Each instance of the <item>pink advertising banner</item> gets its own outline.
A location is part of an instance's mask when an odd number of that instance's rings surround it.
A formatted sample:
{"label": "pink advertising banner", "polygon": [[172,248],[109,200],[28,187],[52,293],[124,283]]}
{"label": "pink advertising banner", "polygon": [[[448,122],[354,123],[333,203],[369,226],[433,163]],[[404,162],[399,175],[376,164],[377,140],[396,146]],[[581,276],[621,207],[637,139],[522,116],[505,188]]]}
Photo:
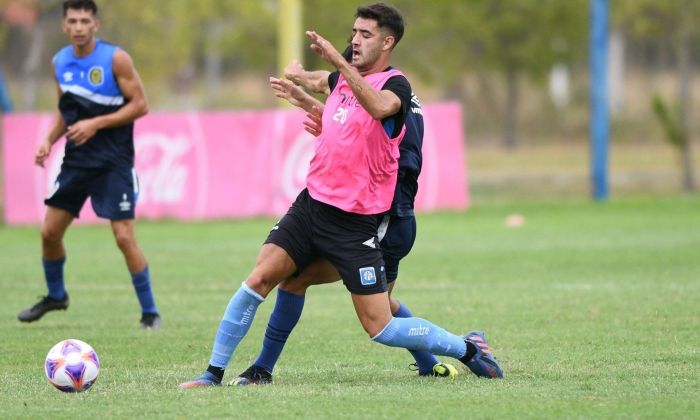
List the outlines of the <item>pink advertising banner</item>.
{"label": "pink advertising banner", "polygon": [[[136,170],[141,184],[136,217],[152,219],[167,218],[182,220],[194,220],[264,216],[282,216],[304,186],[306,174],[313,151],[314,138],[302,129],[303,112],[283,111],[180,113],[153,113],[139,120],[135,127]],[[55,145],[44,169],[33,165],[34,153],[51,126],[53,114],[6,114],[3,121],[4,217],[6,224],[38,224],[43,219],[44,209],[43,199],[52,188],[63,158],[64,139]],[[425,127],[423,168],[420,178],[416,206],[419,211],[466,208],[468,204],[467,177],[460,105],[455,103],[424,105]],[[81,211],[79,222],[93,222],[98,220],[88,201]]]}

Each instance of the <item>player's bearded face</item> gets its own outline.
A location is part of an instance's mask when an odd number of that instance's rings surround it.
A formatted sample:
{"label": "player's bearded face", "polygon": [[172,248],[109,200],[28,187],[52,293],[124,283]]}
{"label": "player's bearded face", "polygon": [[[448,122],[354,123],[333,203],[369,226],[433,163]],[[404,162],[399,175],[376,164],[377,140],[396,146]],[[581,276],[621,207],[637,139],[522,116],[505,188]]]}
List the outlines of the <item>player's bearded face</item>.
{"label": "player's bearded face", "polygon": [[378,59],[382,51],[382,46],[384,42],[384,37],[382,32],[378,27],[376,21],[368,19],[357,18],[353,30],[353,34],[351,39],[352,55],[351,63],[360,71],[372,67]]}
{"label": "player's bearded face", "polygon": [[90,11],[79,9],[68,9],[62,23],[62,29],[68,36],[72,44],[78,47],[83,47],[91,43],[97,30],[99,27],[99,21]]}

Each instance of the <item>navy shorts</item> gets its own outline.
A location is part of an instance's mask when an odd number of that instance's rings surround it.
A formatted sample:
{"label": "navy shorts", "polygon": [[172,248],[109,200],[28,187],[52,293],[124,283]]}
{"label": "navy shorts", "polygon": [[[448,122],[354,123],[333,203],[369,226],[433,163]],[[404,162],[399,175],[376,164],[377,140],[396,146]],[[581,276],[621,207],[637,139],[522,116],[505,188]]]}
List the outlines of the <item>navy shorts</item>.
{"label": "navy shorts", "polygon": [[313,261],[319,258],[325,258],[338,270],[346,287],[351,293],[364,295],[380,293],[387,291],[387,285],[383,259],[377,235],[378,219],[377,215],[362,215],[347,212],[313,199],[305,188],[299,195],[286,214],[273,228],[265,242],[277,245],[284,249],[296,264],[297,271],[301,272]]}
{"label": "navy shorts", "polygon": [[44,202],[49,206],[62,209],[67,211],[77,218],[87,198],[91,199],[92,208],[99,217],[111,220],[118,220],[133,219],[135,215],[135,206],[138,194],[138,183],[135,170],[131,167],[97,168],[88,168],[68,167],[63,165],[52,190]]}
{"label": "navy shorts", "polygon": [[386,215],[382,218],[379,228],[378,234],[385,264],[386,277],[389,284],[398,278],[399,264],[400,260],[406,256],[411,250],[416,238],[416,221],[415,216],[402,217]]}

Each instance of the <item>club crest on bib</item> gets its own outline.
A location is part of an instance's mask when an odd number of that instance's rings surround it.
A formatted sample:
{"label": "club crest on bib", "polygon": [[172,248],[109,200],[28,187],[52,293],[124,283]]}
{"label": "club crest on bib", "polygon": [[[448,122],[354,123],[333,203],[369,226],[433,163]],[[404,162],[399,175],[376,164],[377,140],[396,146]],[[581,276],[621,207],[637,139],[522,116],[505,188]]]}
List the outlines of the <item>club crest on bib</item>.
{"label": "club crest on bib", "polygon": [[89,71],[88,76],[88,80],[91,85],[95,86],[99,86],[103,84],[104,80],[104,69],[100,66],[93,66]]}

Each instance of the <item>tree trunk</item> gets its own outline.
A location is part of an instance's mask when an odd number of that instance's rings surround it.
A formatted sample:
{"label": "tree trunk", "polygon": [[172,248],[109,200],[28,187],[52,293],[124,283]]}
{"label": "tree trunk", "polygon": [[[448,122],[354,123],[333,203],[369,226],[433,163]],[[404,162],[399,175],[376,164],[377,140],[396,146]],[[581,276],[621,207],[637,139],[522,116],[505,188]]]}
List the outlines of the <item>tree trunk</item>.
{"label": "tree trunk", "polygon": [[[679,44],[679,81],[680,123],[684,141],[680,148],[681,157],[683,169],[683,189],[687,192],[695,191],[695,186],[694,173],[692,161],[692,133],[690,121],[692,97],[691,96],[691,88],[690,29],[687,14],[682,19],[680,31]],[[684,1],[684,6],[690,6],[688,1]]]}
{"label": "tree trunk", "polygon": [[[205,80],[207,95],[207,99],[211,102],[211,98],[215,98],[220,89],[221,85],[223,70],[223,59],[220,46],[220,41],[223,25],[220,21],[213,20],[207,25],[206,40],[207,46],[205,50],[204,64],[205,70]],[[207,102],[208,106],[214,105]]]}
{"label": "tree trunk", "polygon": [[511,66],[509,65],[506,76],[507,89],[506,108],[504,125],[504,136],[503,140],[505,149],[513,149],[519,147],[519,142],[517,130],[517,116],[519,96],[519,85],[518,72]]}
{"label": "tree trunk", "polygon": [[36,99],[40,75],[41,58],[44,46],[44,28],[40,20],[31,32],[31,38],[28,52],[23,64],[23,84],[21,96],[21,109],[24,111],[31,111],[35,109],[36,105]]}

